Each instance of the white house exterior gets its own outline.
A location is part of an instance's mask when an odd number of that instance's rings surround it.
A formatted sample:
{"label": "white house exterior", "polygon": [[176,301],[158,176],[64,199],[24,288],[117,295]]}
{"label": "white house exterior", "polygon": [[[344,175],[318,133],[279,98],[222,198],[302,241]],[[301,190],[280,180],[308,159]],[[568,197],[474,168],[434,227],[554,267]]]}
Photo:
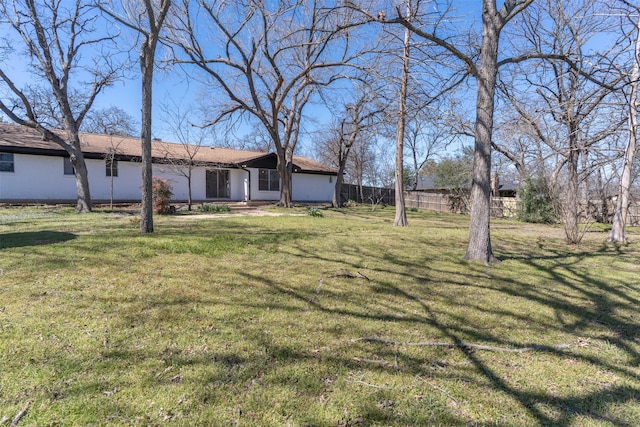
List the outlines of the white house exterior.
{"label": "white house exterior", "polygon": [[[167,179],[171,182],[174,202],[186,201],[188,196],[187,174],[189,169],[186,165],[191,163],[191,189],[193,202],[220,201],[278,201],[280,194],[279,179],[276,169],[276,154],[203,146],[199,147],[158,141],[152,141],[153,175]],[[37,132],[17,125],[0,124],[0,203],[56,202],[74,202],[77,198],[75,177],[67,153],[55,143],[43,140]],[[93,202],[135,202],[140,200],[141,174],[140,151],[140,140],[135,138],[92,134],[82,134],[81,139],[88,171],[90,192]],[[331,202],[335,183],[336,171],[324,165],[303,157],[294,157],[294,172],[292,178],[292,201],[297,202]]]}

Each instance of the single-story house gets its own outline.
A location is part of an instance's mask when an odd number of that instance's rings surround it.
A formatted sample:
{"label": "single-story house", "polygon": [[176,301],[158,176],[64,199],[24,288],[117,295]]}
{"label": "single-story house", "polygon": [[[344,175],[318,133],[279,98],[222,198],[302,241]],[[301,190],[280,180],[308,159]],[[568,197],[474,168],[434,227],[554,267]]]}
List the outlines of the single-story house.
{"label": "single-story house", "polygon": [[[278,201],[280,194],[280,179],[276,168],[277,154],[206,146],[191,146],[154,140],[152,144],[153,175],[170,181],[174,202],[186,201],[188,196],[187,164],[192,163],[191,189],[193,202],[218,201]],[[0,203],[41,202],[57,203],[75,201],[77,197],[74,172],[67,152],[54,142],[44,140],[36,131],[22,126],[0,123]],[[94,202],[135,202],[141,199],[141,144],[139,138],[81,133],[81,144],[87,166],[91,197]],[[334,169],[307,158],[295,156],[293,160],[292,200],[299,202],[331,202],[337,173]]]}

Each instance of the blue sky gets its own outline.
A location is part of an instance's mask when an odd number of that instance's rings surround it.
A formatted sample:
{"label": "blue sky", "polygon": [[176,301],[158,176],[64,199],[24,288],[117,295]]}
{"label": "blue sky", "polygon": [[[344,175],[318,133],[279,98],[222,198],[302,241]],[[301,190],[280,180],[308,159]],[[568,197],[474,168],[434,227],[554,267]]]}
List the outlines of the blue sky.
{"label": "blue sky", "polygon": [[[182,71],[168,71],[156,70],[154,84],[154,113],[153,136],[168,141],[176,141],[175,136],[163,126],[162,110],[158,106],[169,101],[180,104],[185,108],[190,104],[197,105],[200,84],[189,80]],[[141,97],[140,81],[138,77],[117,82],[113,86],[105,89],[96,100],[94,108],[106,108],[112,106],[116,106],[124,110],[138,121],[140,120]],[[464,0],[455,3],[456,7],[460,8],[462,14],[467,15],[463,20],[474,20],[473,15],[478,16],[480,9],[480,0]],[[14,75],[19,86],[28,83],[27,65],[24,57],[20,57],[21,61],[14,64]],[[132,68],[137,76],[138,64],[133,62],[137,61],[137,53],[134,49],[131,54]],[[320,115],[323,120],[330,120],[329,115],[325,112],[319,114],[315,111],[314,116]]]}
{"label": "blue sky", "polygon": [[[169,101],[173,101],[185,107],[190,104],[196,105],[198,101],[200,83],[194,81],[190,82],[183,71],[166,71],[156,70],[154,84],[154,115],[153,136],[168,141],[176,141],[175,137],[162,126],[162,113],[158,106]],[[136,78],[131,80],[116,83],[113,87],[107,89],[96,102],[97,106],[106,108],[111,105],[115,105],[123,109],[139,121],[140,113],[140,80]],[[480,0],[461,0],[453,3],[465,21],[474,21],[480,14]],[[331,118],[327,111],[320,112],[314,111],[313,116],[320,114],[322,120],[329,121]]]}

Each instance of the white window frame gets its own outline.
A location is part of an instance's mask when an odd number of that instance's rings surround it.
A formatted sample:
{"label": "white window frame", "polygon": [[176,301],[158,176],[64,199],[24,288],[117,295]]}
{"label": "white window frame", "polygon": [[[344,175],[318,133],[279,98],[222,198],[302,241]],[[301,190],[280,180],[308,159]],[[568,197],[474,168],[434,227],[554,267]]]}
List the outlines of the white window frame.
{"label": "white window frame", "polygon": [[278,171],[273,169],[259,169],[258,186],[259,191],[268,191],[275,192],[280,191],[280,177]]}

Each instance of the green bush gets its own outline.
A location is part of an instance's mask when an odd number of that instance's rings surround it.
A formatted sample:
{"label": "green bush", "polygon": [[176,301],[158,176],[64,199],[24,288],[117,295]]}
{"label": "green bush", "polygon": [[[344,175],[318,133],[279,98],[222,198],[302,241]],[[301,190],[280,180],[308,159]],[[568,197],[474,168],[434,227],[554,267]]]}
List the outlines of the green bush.
{"label": "green bush", "polygon": [[319,209],[315,207],[311,207],[309,208],[308,209],[308,214],[313,217],[322,217],[324,216],[322,211]]}
{"label": "green bush", "polygon": [[520,192],[520,204],[518,210],[518,217],[521,221],[533,223],[537,223],[552,224],[557,222],[558,218],[555,201],[552,193],[546,181],[543,177],[530,179],[525,186]]}
{"label": "green bush", "polygon": [[203,204],[200,209],[202,212],[211,213],[229,213],[232,209],[227,205],[204,204]]}

